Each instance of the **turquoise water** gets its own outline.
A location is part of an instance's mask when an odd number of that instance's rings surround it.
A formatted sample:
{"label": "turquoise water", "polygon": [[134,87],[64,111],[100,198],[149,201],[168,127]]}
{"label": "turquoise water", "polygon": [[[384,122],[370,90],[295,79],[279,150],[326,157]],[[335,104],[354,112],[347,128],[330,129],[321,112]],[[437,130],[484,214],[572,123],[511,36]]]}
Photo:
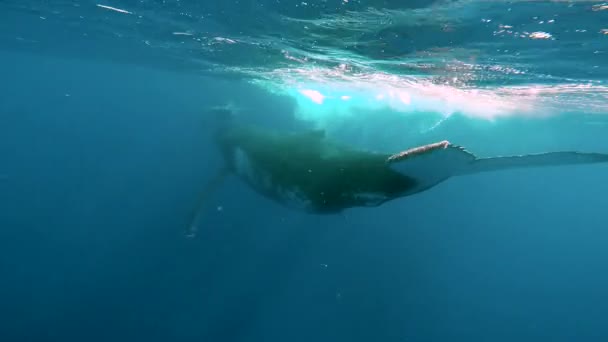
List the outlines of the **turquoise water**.
{"label": "turquoise water", "polygon": [[0,0],[0,301],[1,341],[447,341],[603,341],[608,338],[605,264],[608,259],[605,217],[608,165],[596,165],[509,171],[452,179],[431,190],[375,208],[351,209],[340,215],[316,216],[284,209],[231,178],[212,196],[197,238],[184,237],[200,189],[222,163],[209,135],[213,120],[205,116],[205,108],[221,105],[238,107],[239,119],[283,130],[324,129],[330,137],[358,147],[391,152],[448,138],[481,156],[572,150],[608,153],[608,4],[600,1],[335,1],[24,1]]}

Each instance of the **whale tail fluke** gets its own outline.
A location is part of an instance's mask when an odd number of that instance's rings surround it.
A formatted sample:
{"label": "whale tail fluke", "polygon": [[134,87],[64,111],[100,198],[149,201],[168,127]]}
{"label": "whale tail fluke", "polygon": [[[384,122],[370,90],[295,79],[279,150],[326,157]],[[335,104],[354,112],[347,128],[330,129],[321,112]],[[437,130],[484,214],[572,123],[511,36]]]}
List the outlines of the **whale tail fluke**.
{"label": "whale tail fluke", "polygon": [[608,154],[566,151],[510,156],[503,156],[484,158],[479,158],[462,147],[452,144],[447,141],[435,143],[421,146],[391,155],[387,160],[390,168],[406,176],[416,179],[424,184],[435,184],[453,176],[465,175],[478,173],[511,169],[598,163],[608,163]]}

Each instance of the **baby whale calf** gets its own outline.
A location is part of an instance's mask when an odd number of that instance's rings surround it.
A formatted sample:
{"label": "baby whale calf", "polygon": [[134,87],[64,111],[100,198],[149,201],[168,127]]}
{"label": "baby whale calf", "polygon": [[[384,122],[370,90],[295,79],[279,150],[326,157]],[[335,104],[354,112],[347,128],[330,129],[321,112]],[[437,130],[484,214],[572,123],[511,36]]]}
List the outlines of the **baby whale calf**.
{"label": "baby whale calf", "polygon": [[207,187],[206,193],[226,175],[235,174],[257,192],[286,206],[314,213],[337,213],[351,207],[374,207],[391,200],[423,192],[453,177],[507,169],[597,163],[608,162],[608,154],[567,151],[511,156],[480,158],[460,147],[447,141],[442,141],[416,147],[392,154],[372,152],[350,148],[328,140],[322,131],[291,133],[279,132],[255,126],[241,125],[228,121],[217,131],[216,140],[224,159],[223,169]]}

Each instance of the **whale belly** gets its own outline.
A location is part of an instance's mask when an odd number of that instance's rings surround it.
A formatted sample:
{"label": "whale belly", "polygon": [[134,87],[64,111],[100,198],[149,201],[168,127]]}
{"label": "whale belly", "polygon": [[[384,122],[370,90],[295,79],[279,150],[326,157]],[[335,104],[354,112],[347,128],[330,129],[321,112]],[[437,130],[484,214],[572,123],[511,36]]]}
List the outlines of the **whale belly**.
{"label": "whale belly", "polygon": [[296,186],[288,186],[279,184],[270,172],[264,168],[264,165],[258,165],[250,156],[247,152],[240,148],[235,148],[233,155],[233,163],[235,173],[257,192],[278,202],[286,207],[309,212],[313,210],[312,202],[301,189]]}

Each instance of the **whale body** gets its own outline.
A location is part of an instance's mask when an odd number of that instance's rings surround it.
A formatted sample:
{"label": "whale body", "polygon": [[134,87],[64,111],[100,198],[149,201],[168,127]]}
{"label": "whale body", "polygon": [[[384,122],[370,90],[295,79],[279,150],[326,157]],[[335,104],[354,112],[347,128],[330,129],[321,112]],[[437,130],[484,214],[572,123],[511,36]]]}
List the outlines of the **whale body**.
{"label": "whale body", "polygon": [[452,177],[515,168],[557,166],[571,164],[584,164],[608,162],[608,154],[567,151],[522,155],[479,158],[462,147],[446,141],[442,141],[415,147],[392,154],[360,150],[341,145],[326,138],[323,131],[293,132],[280,132],[249,125],[228,125],[217,136],[217,141],[225,161],[225,170],[238,176],[257,192],[285,206],[318,214],[338,213],[345,209],[355,207],[374,207],[395,199],[416,194],[428,190]]}

